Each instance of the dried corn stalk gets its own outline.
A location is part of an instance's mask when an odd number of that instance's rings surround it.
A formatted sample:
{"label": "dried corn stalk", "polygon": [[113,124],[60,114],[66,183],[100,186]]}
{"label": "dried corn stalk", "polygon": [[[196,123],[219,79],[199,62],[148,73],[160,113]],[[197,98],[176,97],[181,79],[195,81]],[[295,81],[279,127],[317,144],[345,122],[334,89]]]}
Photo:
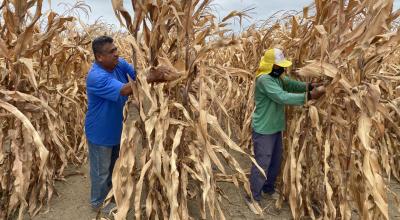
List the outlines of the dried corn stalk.
{"label": "dried corn stalk", "polygon": [[[313,218],[333,219],[337,218],[346,219],[357,216],[363,219],[388,219],[388,184],[392,174],[398,181],[399,171],[396,156],[400,134],[399,123],[398,99],[394,89],[400,84],[398,60],[399,30],[392,22],[399,17],[399,10],[392,12],[393,1],[315,1],[315,14],[309,15],[309,7],[304,8],[303,14],[287,17],[261,31],[250,29],[243,36],[244,42],[248,42],[247,51],[254,50],[243,56],[244,63],[238,62],[237,67],[251,61],[244,58],[256,59],[257,48],[282,47],[293,57],[295,68],[301,67],[296,76],[307,80],[311,78],[329,82],[326,95],[319,101],[310,103],[306,108],[288,109],[287,113],[288,119],[285,159],[282,172],[281,186],[284,196],[289,202],[293,216],[296,220],[306,216]],[[250,128],[246,127],[243,131],[244,143],[249,143]],[[276,205],[282,206],[282,198]],[[248,113],[247,123],[251,119]]]}
{"label": "dried corn stalk", "polygon": [[[349,219],[353,216],[352,209],[363,219],[388,219],[387,185],[392,174],[398,179],[399,169],[395,155],[399,139],[399,104],[395,91],[399,84],[398,71],[398,51],[399,37],[398,28],[392,27],[393,22],[399,15],[398,11],[392,12],[393,1],[315,1],[314,5],[305,8],[302,15],[288,16],[276,22],[257,29],[252,27],[235,40],[239,46],[219,48],[215,42],[229,41],[228,35],[221,34],[205,44],[203,36],[212,35],[214,28],[225,25],[207,24],[208,15],[187,17],[199,13],[191,11],[207,5],[207,1],[202,2],[199,7],[188,7],[193,3],[167,2],[172,6],[168,9],[162,1],[134,3],[135,15],[133,20],[120,1],[113,1],[117,15],[122,15],[126,25],[134,37],[131,41],[136,49],[134,59],[140,69],[166,61],[182,73],[182,79],[168,84],[149,87],[139,81],[139,97],[144,95],[151,103],[146,111],[141,97],[141,117],[137,125],[143,136],[148,136],[144,139],[145,153],[141,160],[141,175],[137,183],[132,182],[131,186],[115,193],[120,195],[127,190],[136,196],[135,204],[136,218],[140,218],[140,193],[144,190],[141,185],[146,184],[151,190],[146,199],[146,216],[152,218],[156,216],[166,218],[187,218],[187,174],[204,184],[201,191],[203,200],[202,213],[205,218],[205,201],[212,205],[218,197],[215,193],[207,194],[214,187],[212,179],[221,175],[206,169],[210,185],[201,178],[205,171],[200,168],[212,163],[225,175],[224,166],[213,160],[213,152],[207,149],[211,140],[214,149],[225,141],[217,141],[225,135],[212,128],[212,114],[216,115],[219,123],[225,124],[228,135],[238,125],[243,128],[240,133],[242,150],[251,146],[249,140],[253,90],[252,75],[264,50],[271,47],[282,47],[293,59],[295,68],[302,67],[297,76],[307,80],[311,77],[329,82],[328,92],[322,100],[311,103],[304,109],[288,109],[287,149],[282,172],[282,190],[290,205],[293,217],[297,219],[304,217],[331,219],[338,218]],[[168,136],[169,122],[164,120],[175,114],[166,100],[176,100],[174,105],[182,103],[183,117]],[[130,138],[128,134],[125,138],[139,144],[138,137]],[[205,28],[199,30],[195,29],[200,20]],[[116,178],[127,178],[125,174],[115,173]],[[143,35],[138,37],[137,32],[142,24]],[[117,217],[123,219],[127,215],[118,211]],[[210,205],[211,218],[215,218],[213,206]],[[196,158],[200,165],[197,169],[192,158]],[[197,57],[202,57],[205,62],[196,62]],[[180,87],[180,82],[186,82],[186,87]],[[310,14],[310,7],[314,7],[314,14]],[[246,187],[247,179],[240,179]],[[184,145],[189,151],[179,150]],[[237,184],[237,179],[233,178],[232,182]],[[129,168],[133,175],[132,163]],[[217,150],[225,156],[230,155]],[[164,186],[173,186],[171,190]]]}
{"label": "dried corn stalk", "polygon": [[[116,15],[129,31],[129,35],[106,29],[116,40],[122,56],[130,57],[131,48],[134,52],[131,60],[139,71],[137,82],[132,84],[138,91],[134,99],[139,101],[137,121],[125,123],[122,140],[121,155],[113,175],[113,192],[118,206],[117,219],[125,219],[129,208],[133,205],[136,218],[191,219],[187,201],[198,195],[202,218],[225,219],[221,204],[223,196],[216,183],[220,181],[228,181],[250,193],[246,173],[232,152],[236,151],[250,158],[250,125],[253,108],[254,71],[263,52],[269,47],[282,47],[293,59],[295,68],[302,68],[294,76],[308,80],[312,77],[329,83],[327,96],[303,108],[288,108],[285,163],[282,168],[281,189],[290,206],[294,219],[305,217],[330,219],[337,218],[349,219],[355,215],[368,219],[388,219],[387,185],[392,174],[399,181],[400,168],[397,156],[400,132],[399,65],[400,61],[398,23],[399,11],[392,12],[393,1],[315,1],[314,5],[305,7],[302,14],[285,13],[278,19],[275,15],[258,27],[252,26],[237,37],[231,37],[225,27],[231,17],[246,15],[235,11],[218,23],[209,7],[210,1],[191,0],[187,1],[132,1],[134,14],[128,12],[120,0],[112,0]],[[54,179],[63,179],[63,171],[67,163],[81,164],[85,159],[85,142],[82,131],[85,105],[84,77],[89,67],[90,52],[86,48],[90,42],[89,38],[104,33],[103,25],[84,26],[84,34],[71,26],[72,17],[61,17],[54,13],[48,13],[45,20],[46,28],[39,27],[42,0],[14,1],[4,0],[1,5],[0,60],[0,209],[0,219],[10,218],[19,208],[20,218],[26,209],[34,216],[54,193]],[[169,68],[164,75],[157,76],[169,83],[149,85],[145,79],[160,63]],[[260,207],[254,206],[253,211],[261,213]],[[34,14],[28,17],[30,7]]]}
{"label": "dried corn stalk", "polygon": [[[88,42],[87,36],[83,37],[75,30],[72,17],[62,17],[50,11],[46,16],[42,16],[42,0],[24,1],[14,1],[4,0],[0,7],[1,15],[0,24],[1,28],[0,39],[0,188],[0,219],[9,219],[18,211],[18,219],[22,219],[24,212],[28,211],[31,216],[35,215],[47,203],[54,193],[54,180],[63,178],[64,169],[68,163],[77,164],[84,162],[86,155],[86,150],[83,132],[83,120],[86,102],[85,98],[84,77],[88,69],[89,52],[85,48]],[[43,20],[47,26],[39,26]]]}
{"label": "dried corn stalk", "polygon": [[[135,12],[134,17],[124,8],[122,1],[112,1],[117,16],[132,34],[127,40],[134,49],[134,58],[135,66],[139,71],[137,82],[132,86],[137,86],[139,92],[135,99],[139,100],[139,118],[134,124],[126,123],[124,128],[120,156],[113,174],[113,192],[118,208],[115,219],[125,219],[130,205],[131,198],[134,198],[135,217],[139,219],[144,215],[148,218],[191,219],[187,205],[189,195],[197,194],[200,198],[199,205],[202,218],[225,219],[221,206],[221,196],[218,192],[217,181],[233,181],[237,187],[243,187],[248,195],[250,191],[246,174],[235,158],[231,155],[230,150],[236,151],[247,156],[254,161],[252,157],[242,150],[236,142],[232,140],[232,127],[237,125],[232,116],[238,103],[233,100],[244,100],[248,91],[237,86],[237,81],[243,81],[250,89],[252,74],[245,70],[214,65],[213,60],[208,58],[208,54],[219,48],[234,47],[240,43],[234,38],[208,41],[212,38],[220,38],[227,30],[222,28],[227,23],[217,23],[208,8],[210,1],[133,1],[132,6]],[[151,69],[160,64],[174,69],[172,80],[167,83],[150,85],[144,79],[151,73]],[[140,172],[139,177],[135,179],[135,155],[139,153],[137,145],[143,146],[138,167]],[[146,206],[142,214],[142,196]],[[261,212],[260,207],[254,206],[255,211]],[[139,37],[138,31],[140,26],[143,30]]]}

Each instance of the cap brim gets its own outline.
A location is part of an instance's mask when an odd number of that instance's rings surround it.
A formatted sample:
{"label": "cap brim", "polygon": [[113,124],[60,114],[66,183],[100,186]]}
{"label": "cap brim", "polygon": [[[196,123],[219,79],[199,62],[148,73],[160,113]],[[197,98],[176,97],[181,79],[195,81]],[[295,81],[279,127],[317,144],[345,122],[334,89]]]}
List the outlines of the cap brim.
{"label": "cap brim", "polygon": [[276,64],[277,65],[282,67],[286,67],[284,68],[292,66],[292,62],[288,60],[284,60]]}

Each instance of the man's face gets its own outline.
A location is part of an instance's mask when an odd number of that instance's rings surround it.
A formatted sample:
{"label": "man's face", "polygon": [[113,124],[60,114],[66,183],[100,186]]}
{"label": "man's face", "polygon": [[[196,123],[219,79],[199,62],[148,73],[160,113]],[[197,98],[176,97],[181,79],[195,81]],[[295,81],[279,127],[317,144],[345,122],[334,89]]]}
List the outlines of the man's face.
{"label": "man's face", "polygon": [[281,67],[275,64],[273,66],[274,71],[276,69],[280,69]]}
{"label": "man's face", "polygon": [[115,43],[108,43],[104,45],[101,52],[97,55],[97,61],[104,67],[110,70],[114,69],[117,64],[118,64],[118,60],[119,56],[117,48],[114,44]]}

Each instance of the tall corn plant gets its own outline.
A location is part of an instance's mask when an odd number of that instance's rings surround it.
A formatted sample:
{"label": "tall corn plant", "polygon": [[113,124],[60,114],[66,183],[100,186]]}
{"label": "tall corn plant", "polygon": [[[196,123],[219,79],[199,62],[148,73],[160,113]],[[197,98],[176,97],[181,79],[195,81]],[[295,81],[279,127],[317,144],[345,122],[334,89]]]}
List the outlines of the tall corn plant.
{"label": "tall corn plant", "polygon": [[[397,81],[384,76],[390,75],[386,70],[385,62],[397,48],[400,39],[398,30],[390,31],[391,22],[399,16],[399,11],[392,13],[393,1],[376,2],[372,1],[365,1],[361,3],[340,1],[337,3],[329,1],[315,1],[316,13],[313,18],[314,24],[302,40],[293,44],[300,48],[293,55],[306,65],[299,70],[299,75],[318,77],[330,81],[326,96],[319,103],[311,103],[306,110],[293,117],[300,118],[289,123],[287,159],[283,169],[283,192],[288,195],[293,217],[308,215],[314,217],[350,219],[355,208],[362,219],[388,219],[388,184],[390,180],[389,144],[398,142],[399,132],[399,124],[394,123],[393,118],[389,113],[391,98],[387,97],[385,89]],[[311,27],[308,23],[296,30],[292,28],[292,33]],[[305,60],[314,60],[307,65]],[[388,136],[394,131],[397,136]],[[296,27],[294,19],[292,25]]]}
{"label": "tall corn plant", "polygon": [[[224,33],[228,30],[223,28],[229,18],[244,15],[239,12],[228,15],[221,23],[217,23],[215,17],[209,10],[210,1],[132,1],[133,15],[124,8],[122,1],[114,0],[113,6],[118,19],[123,23],[132,35],[127,39],[134,50],[132,59],[139,73],[136,80],[132,85],[136,91],[134,95],[137,101],[140,118],[134,123],[125,123],[122,138],[120,156],[113,174],[113,192],[118,208],[115,219],[125,219],[133,197],[136,220],[144,216],[153,219],[190,219],[190,214],[187,205],[189,195],[195,195],[198,191],[201,218],[225,219],[221,206],[221,197],[216,182],[221,181],[231,181],[238,187],[243,187],[246,193],[250,193],[249,183],[244,171],[230,151],[236,151],[247,156],[254,161],[252,157],[242,150],[233,138],[232,127],[239,125],[232,117],[231,113],[238,104],[235,100],[244,100],[248,92],[232,85],[236,80],[251,81],[252,74],[247,71],[227,66],[215,65],[212,59],[205,59],[209,53],[218,48],[235,47],[240,43],[233,38],[225,38]],[[169,82],[150,86],[145,80],[158,65],[168,66],[170,71],[160,77]],[[135,158],[140,144],[144,146],[137,169]],[[141,209],[142,199],[146,205],[144,214]],[[254,211],[260,213],[260,207],[253,206]],[[140,172],[138,179],[134,179],[135,171]],[[188,187],[189,181],[192,187]]]}
{"label": "tall corn plant", "polygon": [[[363,219],[388,219],[388,194],[393,194],[388,187],[392,175],[399,181],[399,165],[396,158],[400,136],[398,86],[400,84],[398,60],[399,40],[399,31],[394,22],[400,14],[399,10],[392,12],[394,1],[315,1],[312,14],[310,7],[305,7],[302,14],[288,17],[271,24],[267,27],[258,29],[251,28],[241,35],[244,48],[242,59],[234,57],[224,61],[253,70],[256,64],[251,60],[259,59],[262,54],[256,49],[261,48],[281,47],[289,54],[299,71],[294,71],[292,75],[307,81],[311,79],[328,82],[327,93],[321,100],[310,102],[303,108],[287,109],[287,128],[285,146],[285,161],[282,167],[281,190],[284,194],[277,203],[279,208],[284,200],[288,200],[294,219],[300,219],[306,216],[316,219],[350,219],[356,215]],[[249,143],[251,126],[244,126],[242,131],[243,143]],[[245,125],[249,125],[251,114],[247,114]],[[225,50],[218,53],[230,53]]]}
{"label": "tall corn plant", "polygon": [[[54,179],[63,179],[63,172],[68,163],[81,164],[85,157],[85,142],[82,135],[83,129],[81,120],[84,114],[85,99],[82,79],[88,68],[87,62],[90,56],[89,52],[84,48],[88,41],[87,37],[81,37],[78,33],[66,32],[67,27],[74,30],[69,24],[73,21],[73,17],[62,17],[52,12],[48,13],[46,17],[42,16],[42,0],[20,1],[12,1],[6,0],[1,2],[0,37],[0,167],[0,219],[9,219],[18,211],[18,219],[22,219],[24,212],[28,210],[31,216],[35,215],[47,203],[54,193]],[[40,26],[40,21],[44,21],[45,26]]]}
{"label": "tall corn plant", "polygon": [[[311,7],[305,7],[302,14],[286,17],[278,22],[256,29],[252,27],[240,36],[240,47],[229,47],[215,48],[208,53],[205,60],[213,66],[224,66],[221,70],[240,68],[247,69],[249,74],[255,70],[264,50],[271,47],[282,47],[293,59],[294,67],[301,69],[291,74],[306,81],[314,80],[327,82],[327,94],[323,99],[307,103],[304,109],[287,109],[288,123],[285,141],[286,150],[284,163],[282,169],[281,190],[284,194],[277,203],[279,208],[284,200],[288,200],[294,219],[305,217],[331,219],[338,218],[349,219],[356,215],[364,219],[388,219],[388,194],[393,194],[388,187],[392,175],[399,181],[399,165],[396,158],[399,140],[399,73],[398,59],[399,31],[394,22],[400,14],[398,10],[392,13],[393,1],[366,1],[362,2],[350,1],[316,1]],[[237,102],[225,105],[225,109],[235,106],[236,113],[230,116],[243,126],[241,147],[246,149],[249,145],[253,90],[252,75],[244,80],[230,80],[231,86],[250,82],[249,91],[243,91]],[[237,112],[246,113],[243,121]]]}

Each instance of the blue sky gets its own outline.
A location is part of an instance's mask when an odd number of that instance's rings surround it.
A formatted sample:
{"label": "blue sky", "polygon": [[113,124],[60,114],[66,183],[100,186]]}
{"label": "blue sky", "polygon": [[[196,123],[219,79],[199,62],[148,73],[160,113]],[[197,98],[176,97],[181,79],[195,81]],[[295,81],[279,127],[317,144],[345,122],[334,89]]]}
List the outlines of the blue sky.
{"label": "blue sky", "polygon": [[[266,19],[274,13],[280,10],[293,10],[300,11],[303,7],[312,3],[312,0],[214,0],[212,3],[217,15],[221,18],[228,14],[231,10],[241,10],[256,7],[250,14],[253,20],[250,21]],[[88,19],[83,16],[82,18],[85,22],[92,23],[100,17],[106,23],[119,25],[112,9],[111,0],[84,0],[90,6],[92,11],[90,14]],[[64,2],[76,2],[69,0],[51,0],[51,8],[57,12],[64,12],[64,7],[59,3]],[[400,8],[400,0],[395,0],[394,10]],[[44,1],[44,9],[46,10],[49,8],[48,1]],[[130,1],[124,0],[126,2],[126,6],[130,7]]]}

